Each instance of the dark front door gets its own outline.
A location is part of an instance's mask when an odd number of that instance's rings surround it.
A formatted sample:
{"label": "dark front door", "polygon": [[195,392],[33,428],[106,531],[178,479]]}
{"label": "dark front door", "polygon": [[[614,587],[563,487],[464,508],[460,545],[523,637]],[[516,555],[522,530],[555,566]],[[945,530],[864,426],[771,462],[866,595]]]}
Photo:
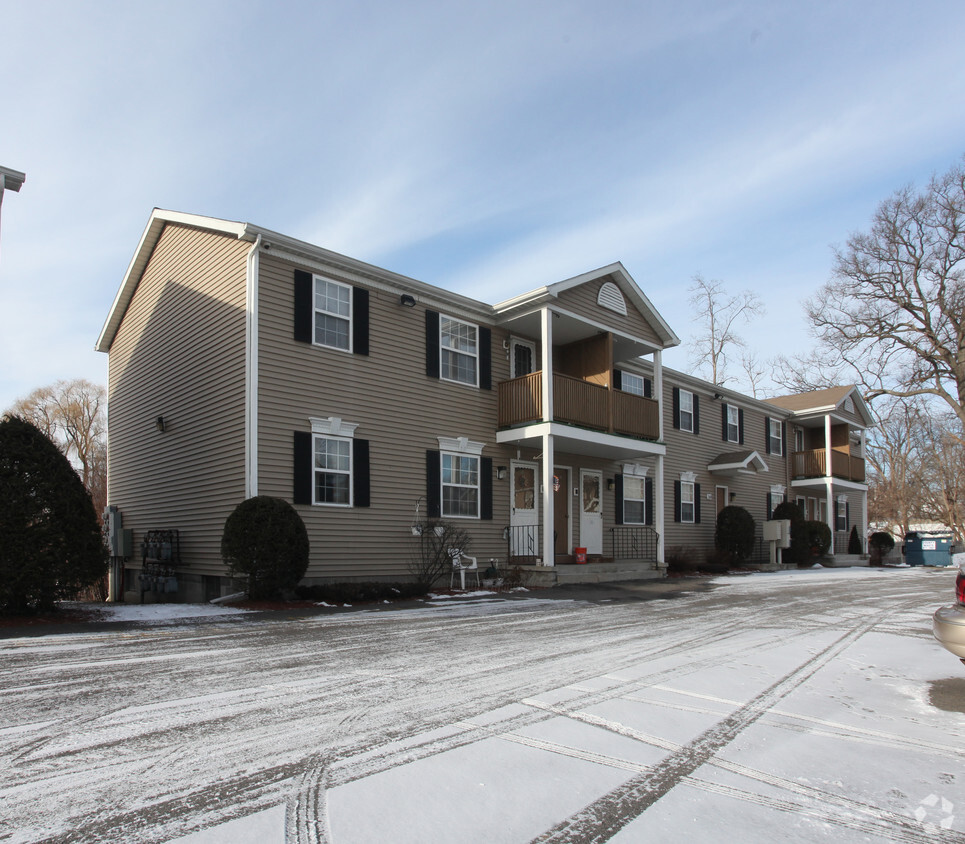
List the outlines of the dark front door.
{"label": "dark front door", "polygon": [[555,468],[553,481],[554,509],[555,555],[560,556],[569,554],[569,497],[570,493],[569,474],[568,469]]}

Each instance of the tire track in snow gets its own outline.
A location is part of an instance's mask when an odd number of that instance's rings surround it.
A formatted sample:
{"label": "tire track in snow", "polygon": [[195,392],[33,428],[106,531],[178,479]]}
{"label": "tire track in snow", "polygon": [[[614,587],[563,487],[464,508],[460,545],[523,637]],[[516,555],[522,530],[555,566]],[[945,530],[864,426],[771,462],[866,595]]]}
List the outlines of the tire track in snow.
{"label": "tire track in snow", "polygon": [[[880,617],[851,630],[790,672],[714,726],[655,765],[651,771],[638,775],[554,826],[533,840],[532,844],[598,844],[606,841],[706,763],[782,699],[799,687],[832,660],[878,624]],[[909,830],[922,831],[909,823]]]}

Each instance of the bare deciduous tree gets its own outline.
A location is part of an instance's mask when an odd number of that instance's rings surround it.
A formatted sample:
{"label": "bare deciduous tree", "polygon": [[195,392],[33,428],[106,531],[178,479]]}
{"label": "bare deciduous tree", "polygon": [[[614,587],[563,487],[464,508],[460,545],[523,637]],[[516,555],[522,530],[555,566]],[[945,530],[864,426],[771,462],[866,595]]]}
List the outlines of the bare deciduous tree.
{"label": "bare deciduous tree", "polygon": [[752,291],[745,291],[734,295],[728,294],[720,280],[706,280],[697,274],[688,291],[690,295],[689,302],[694,310],[693,321],[699,323],[700,329],[690,342],[692,372],[700,372],[716,385],[723,385],[728,379],[726,367],[730,350],[744,348],[745,342],[737,333],[736,326],[764,313],[763,303]]}
{"label": "bare deciduous tree", "polygon": [[931,397],[943,403],[965,426],[965,166],[958,164],[943,175],[934,177],[921,194],[908,187],[898,190],[876,209],[869,232],[852,235],[843,248],[836,250],[832,278],[805,306],[811,329],[835,368],[851,370],[846,382],[858,383],[869,402],[880,396]]}
{"label": "bare deciduous tree", "polygon": [[84,485],[91,494],[96,511],[99,515],[106,504],[106,390],[84,379],[59,380],[54,385],[36,389],[26,397],[15,402],[8,412],[30,420],[57,444],[78,470]]}

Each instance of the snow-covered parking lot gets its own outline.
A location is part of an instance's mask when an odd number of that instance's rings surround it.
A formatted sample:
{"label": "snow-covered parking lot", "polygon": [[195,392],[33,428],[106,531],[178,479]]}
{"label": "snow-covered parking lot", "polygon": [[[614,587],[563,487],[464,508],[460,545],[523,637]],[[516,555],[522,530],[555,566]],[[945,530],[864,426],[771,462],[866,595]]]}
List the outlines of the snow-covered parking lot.
{"label": "snow-covered parking lot", "polygon": [[132,621],[141,608],[121,609],[117,624],[36,635],[7,628],[0,646],[0,842],[182,842],[582,842],[965,841],[965,668],[932,639],[930,613],[952,600],[953,569],[823,569],[678,582],[437,600],[400,609],[382,605],[310,615],[231,615],[206,606],[182,611],[199,617],[174,619],[170,610]]}

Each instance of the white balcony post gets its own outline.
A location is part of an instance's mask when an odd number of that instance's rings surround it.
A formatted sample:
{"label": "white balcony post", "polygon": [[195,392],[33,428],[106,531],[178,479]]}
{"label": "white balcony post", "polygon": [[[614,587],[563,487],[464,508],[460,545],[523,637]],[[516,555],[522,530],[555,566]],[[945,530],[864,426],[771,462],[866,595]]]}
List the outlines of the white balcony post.
{"label": "white balcony post", "polygon": [[656,555],[658,564],[665,564],[665,515],[664,470],[664,457],[661,453],[656,456],[655,477],[653,486],[655,499],[653,503],[654,517],[654,527],[657,533],[657,544]]}
{"label": "white balcony post", "polygon": [[[542,489],[543,525],[542,548],[543,565],[555,566],[554,515],[554,501],[555,495],[553,487],[554,467],[554,444],[552,434],[547,431],[542,437]],[[542,421],[548,425],[553,419],[553,364],[552,323],[553,313],[548,307],[541,310],[542,410]]]}
{"label": "white balcony post", "polygon": [[658,403],[658,442],[663,442],[664,438],[663,389],[662,360],[662,352],[658,350],[654,352],[654,376],[653,393]]}

